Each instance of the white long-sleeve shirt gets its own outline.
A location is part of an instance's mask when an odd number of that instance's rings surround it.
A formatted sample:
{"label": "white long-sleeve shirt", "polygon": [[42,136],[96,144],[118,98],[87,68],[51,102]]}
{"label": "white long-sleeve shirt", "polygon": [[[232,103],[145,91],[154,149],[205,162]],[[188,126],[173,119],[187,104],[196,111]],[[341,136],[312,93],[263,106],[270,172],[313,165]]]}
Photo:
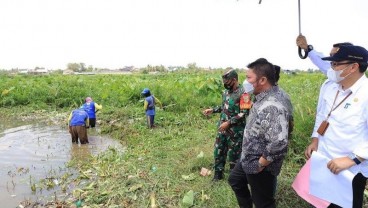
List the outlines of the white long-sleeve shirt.
{"label": "white long-sleeve shirt", "polygon": [[[368,175],[368,95],[368,78],[364,75],[347,90],[342,90],[341,85],[327,81],[321,88],[319,104],[321,110],[317,112],[315,127],[315,131],[319,127],[320,123],[327,118],[327,116],[331,109],[336,106],[351,92],[353,93],[338,107],[333,111],[328,119],[330,124],[325,133],[324,136],[318,135],[318,149],[317,151],[332,159],[333,158],[343,157],[348,156],[351,152],[365,159],[361,164],[352,166],[349,170],[356,174],[360,171],[366,178]],[[333,105],[337,91],[339,91],[335,104]]]}
{"label": "white long-sleeve shirt", "polygon": [[[308,54],[309,59],[310,59],[315,66],[317,66],[320,71],[326,75],[327,75],[327,70],[331,67],[329,61],[325,61],[321,59],[324,57],[326,57],[324,54],[319,52],[315,50],[311,50]],[[327,79],[322,85],[320,89],[320,93],[319,95],[317,107],[317,114],[321,109],[320,102],[321,104],[321,99],[323,96],[324,88],[334,82],[330,81]],[[316,116],[315,126],[311,137],[318,137],[318,133],[316,132],[319,126],[323,120],[321,120],[317,117]]]}
{"label": "white long-sleeve shirt", "polygon": [[327,75],[327,71],[330,67],[330,63],[331,62],[322,60],[323,57],[327,57],[321,53],[314,50],[311,50],[308,54],[309,59],[313,62],[312,63],[318,67],[320,71],[326,75]]}

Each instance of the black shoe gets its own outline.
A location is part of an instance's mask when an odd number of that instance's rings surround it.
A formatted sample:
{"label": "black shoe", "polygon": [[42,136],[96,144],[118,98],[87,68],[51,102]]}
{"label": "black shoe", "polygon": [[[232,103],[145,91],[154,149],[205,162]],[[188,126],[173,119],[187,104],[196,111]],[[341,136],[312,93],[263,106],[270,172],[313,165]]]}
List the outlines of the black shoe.
{"label": "black shoe", "polygon": [[224,175],[223,177],[223,172],[221,171],[215,171],[214,178],[213,177],[212,181],[216,181],[215,182],[223,179]]}

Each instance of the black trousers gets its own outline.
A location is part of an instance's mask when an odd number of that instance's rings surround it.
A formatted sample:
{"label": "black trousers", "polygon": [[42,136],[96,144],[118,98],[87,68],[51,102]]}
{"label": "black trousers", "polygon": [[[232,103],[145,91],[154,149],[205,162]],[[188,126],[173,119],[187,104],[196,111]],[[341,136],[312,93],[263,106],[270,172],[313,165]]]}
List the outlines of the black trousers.
{"label": "black trousers", "polygon": [[[246,174],[243,169],[240,162],[238,162],[233,169],[230,174],[228,181],[234,192],[238,201],[239,206],[243,208],[252,208],[252,202],[255,204],[256,208],[276,208],[275,197],[276,185],[277,181],[277,177],[273,175],[269,172],[264,170],[259,173],[255,174]],[[248,183],[250,187],[250,191],[248,187]]]}
{"label": "black trousers", "polygon": [[91,128],[94,128],[96,123],[96,118],[89,118],[89,124]]}
{"label": "black trousers", "polygon": [[[363,206],[363,200],[365,187],[367,179],[368,178],[364,177],[361,173],[358,173],[354,178],[352,183],[353,193],[353,208],[362,208]],[[331,204],[327,207],[330,208],[341,208],[340,206],[333,204]]]}

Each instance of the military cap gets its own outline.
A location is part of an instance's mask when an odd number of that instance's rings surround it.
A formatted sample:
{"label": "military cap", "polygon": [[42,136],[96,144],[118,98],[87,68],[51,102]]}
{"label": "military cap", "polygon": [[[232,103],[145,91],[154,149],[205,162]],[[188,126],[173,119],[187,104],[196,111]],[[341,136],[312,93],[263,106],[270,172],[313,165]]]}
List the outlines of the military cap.
{"label": "military cap", "polygon": [[226,72],[222,75],[222,78],[226,80],[234,78],[238,79],[238,75],[236,71],[232,69]]}

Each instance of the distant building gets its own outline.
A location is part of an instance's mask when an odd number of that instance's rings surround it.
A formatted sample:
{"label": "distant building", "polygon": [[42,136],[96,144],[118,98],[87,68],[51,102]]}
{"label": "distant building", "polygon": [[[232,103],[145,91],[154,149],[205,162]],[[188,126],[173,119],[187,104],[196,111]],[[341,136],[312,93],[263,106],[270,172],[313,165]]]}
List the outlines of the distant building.
{"label": "distant building", "polygon": [[44,68],[37,68],[33,70],[29,70],[29,73],[32,74],[38,75],[43,74],[49,74],[49,70],[48,70]]}
{"label": "distant building", "polygon": [[168,69],[168,71],[172,71],[170,72],[179,70],[182,68],[179,66],[169,66]]}
{"label": "distant building", "polygon": [[67,75],[74,74],[74,71],[73,70],[65,69],[67,70],[63,70],[63,75]]}
{"label": "distant building", "polygon": [[120,68],[119,71],[128,72],[130,72],[134,70],[134,66],[125,66],[124,68]]}
{"label": "distant building", "polygon": [[29,70],[27,69],[18,69],[18,73],[23,74],[28,74],[29,72]]}

